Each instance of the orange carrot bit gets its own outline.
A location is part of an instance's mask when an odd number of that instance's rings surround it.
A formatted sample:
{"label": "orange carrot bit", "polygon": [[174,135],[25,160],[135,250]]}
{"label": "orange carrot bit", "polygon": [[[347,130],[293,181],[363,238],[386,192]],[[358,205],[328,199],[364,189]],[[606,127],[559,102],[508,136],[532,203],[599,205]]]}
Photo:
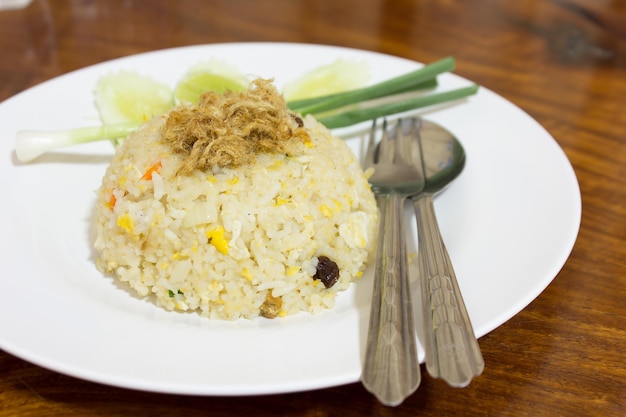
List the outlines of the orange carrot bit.
{"label": "orange carrot bit", "polygon": [[116,197],[112,192],[109,199],[105,204],[112,212],[114,208],[117,201],[117,199]]}
{"label": "orange carrot bit", "polygon": [[162,166],[162,165],[161,161],[157,161],[157,162],[148,168],[148,169],[141,178],[143,180],[152,180],[153,173],[159,173]]}

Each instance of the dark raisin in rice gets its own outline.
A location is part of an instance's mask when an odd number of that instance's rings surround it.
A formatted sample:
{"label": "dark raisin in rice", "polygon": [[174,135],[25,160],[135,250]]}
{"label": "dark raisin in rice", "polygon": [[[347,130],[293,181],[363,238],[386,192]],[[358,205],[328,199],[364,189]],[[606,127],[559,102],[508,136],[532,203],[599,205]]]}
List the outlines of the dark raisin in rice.
{"label": "dark raisin in rice", "polygon": [[318,263],[316,272],[313,279],[318,279],[322,281],[322,282],[326,288],[330,288],[338,281],[339,277],[339,268],[336,263],[329,258],[325,256],[318,256]]}

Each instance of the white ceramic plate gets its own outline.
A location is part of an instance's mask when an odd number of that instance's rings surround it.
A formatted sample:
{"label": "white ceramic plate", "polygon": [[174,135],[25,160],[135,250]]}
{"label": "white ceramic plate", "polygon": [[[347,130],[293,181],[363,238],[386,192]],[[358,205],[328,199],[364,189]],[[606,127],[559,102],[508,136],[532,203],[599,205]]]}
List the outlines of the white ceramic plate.
{"label": "white ceramic plate", "polygon": [[[241,395],[300,391],[354,382],[359,379],[368,319],[371,273],[339,297],[336,309],[314,316],[303,314],[285,319],[226,322],[210,321],[191,314],[166,312],[139,298],[95,269],[91,247],[90,222],[95,193],[113,150],[108,143],[87,144],[52,153],[30,164],[18,164],[13,149],[15,133],[21,129],[62,129],[98,123],[92,92],[98,78],[111,70],[131,69],[173,85],[191,65],[212,58],[222,59],[247,73],[275,79],[278,86],[315,67],[341,57],[361,60],[370,68],[373,82],[417,68],[421,64],[400,58],[357,50],[315,45],[254,43],[202,45],[154,52],[115,60],[76,71],[36,86],[0,104],[0,183],[3,196],[0,223],[0,293],[0,348],[19,357],[58,372],[111,385],[158,392],[210,395]],[[476,333],[481,336],[501,325],[537,297],[556,275],[568,257],[577,236],[581,212],[581,200],[576,177],[567,158],[548,132],[519,108],[483,87],[477,96],[454,106],[423,113],[428,118],[444,125],[459,137],[467,152],[466,170],[436,202],[438,217]],[[441,77],[441,90],[469,84],[467,80],[449,74]]]}

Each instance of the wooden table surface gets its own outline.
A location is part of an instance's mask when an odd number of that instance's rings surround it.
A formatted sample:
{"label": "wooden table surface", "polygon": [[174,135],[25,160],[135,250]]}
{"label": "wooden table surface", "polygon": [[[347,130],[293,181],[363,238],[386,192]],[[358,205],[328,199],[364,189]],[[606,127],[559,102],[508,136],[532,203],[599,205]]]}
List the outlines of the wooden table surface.
{"label": "wooden table surface", "polygon": [[188,0],[34,0],[27,8],[0,11],[0,101],[45,80],[102,61],[156,49],[195,44],[248,41],[284,41],[339,45],[396,55],[427,63],[449,54],[457,59],[457,73],[490,89],[524,109],[555,137],[575,168],[582,192],[583,212],[580,233],[571,256],[551,285],[530,305],[509,321],[479,340],[486,363],[485,372],[467,388],[457,389],[426,376],[417,392],[395,409],[382,406],[357,383],[308,392],[252,397],[192,397],[138,392],[80,380],[47,370],[0,351],[0,415],[60,416],[187,415],[413,416],[626,416],[626,2],[615,0],[413,0],[293,0],[271,1],[236,0],[220,1]]}

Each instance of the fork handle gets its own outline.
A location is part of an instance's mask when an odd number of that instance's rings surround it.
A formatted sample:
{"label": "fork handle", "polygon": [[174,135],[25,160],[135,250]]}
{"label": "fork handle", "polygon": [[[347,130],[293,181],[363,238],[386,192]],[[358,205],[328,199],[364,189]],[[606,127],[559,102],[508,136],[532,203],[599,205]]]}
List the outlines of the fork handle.
{"label": "fork handle", "polygon": [[427,371],[432,377],[444,379],[452,387],[463,387],[468,385],[473,377],[482,374],[484,363],[456,278],[449,256],[441,236],[434,209],[433,196],[428,194],[414,200],[414,204],[418,233],[418,261],[420,265],[421,286],[424,326],[424,345]]}
{"label": "fork handle", "polygon": [[415,330],[413,322],[413,311],[409,286],[405,230],[403,225],[405,198],[393,193],[379,200],[382,218],[380,229],[369,328],[362,377],[362,382],[366,389],[375,395],[382,404],[394,406],[399,404],[417,389],[421,379],[417,354]]}

